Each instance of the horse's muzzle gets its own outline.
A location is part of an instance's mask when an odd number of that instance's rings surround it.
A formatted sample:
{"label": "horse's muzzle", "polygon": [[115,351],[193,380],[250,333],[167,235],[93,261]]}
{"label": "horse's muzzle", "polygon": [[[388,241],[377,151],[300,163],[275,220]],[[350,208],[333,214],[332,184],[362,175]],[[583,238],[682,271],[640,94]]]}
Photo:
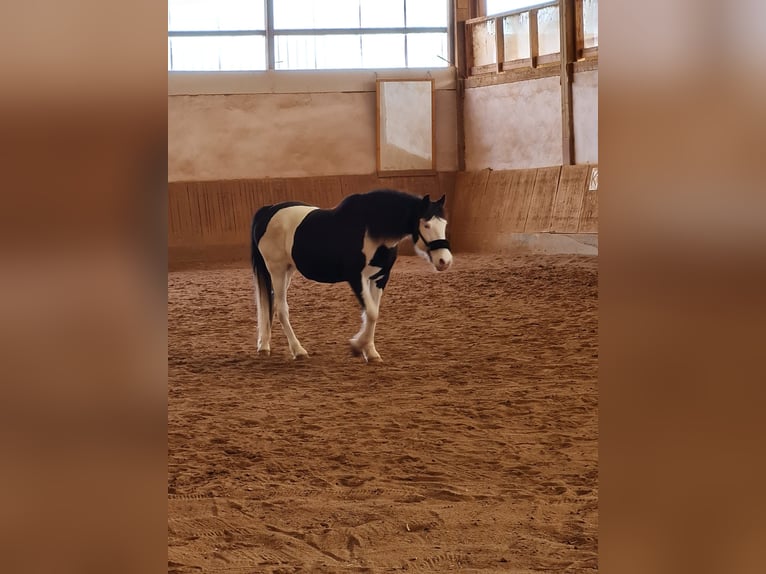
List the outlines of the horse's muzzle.
{"label": "horse's muzzle", "polygon": [[431,253],[432,259],[432,263],[438,272],[445,271],[451,266],[452,262],[452,255],[448,250],[444,250],[444,252],[438,254],[436,253]]}

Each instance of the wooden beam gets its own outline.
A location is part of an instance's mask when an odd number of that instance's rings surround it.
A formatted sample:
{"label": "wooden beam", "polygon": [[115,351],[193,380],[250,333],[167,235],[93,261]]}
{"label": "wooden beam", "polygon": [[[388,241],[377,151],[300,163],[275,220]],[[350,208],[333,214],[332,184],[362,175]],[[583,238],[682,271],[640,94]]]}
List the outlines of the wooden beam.
{"label": "wooden beam", "polygon": [[575,12],[574,19],[575,17],[575,55],[574,60],[577,61],[584,57],[584,31],[583,8],[583,0],[575,0],[575,4],[574,8]]}
{"label": "wooden beam", "polygon": [[471,9],[469,0],[455,0],[454,4],[455,16],[455,23],[462,22],[470,18],[471,16],[470,11]]}
{"label": "wooden beam", "polygon": [[502,65],[505,60],[504,43],[504,33],[503,18],[499,17],[495,19],[496,51],[496,71],[498,72],[502,71]]}
{"label": "wooden beam", "polygon": [[598,57],[591,57],[578,61],[573,64],[573,69],[574,73],[590,71],[594,70],[598,70]]}
{"label": "wooden beam", "polygon": [[510,67],[505,71],[499,74],[487,74],[469,77],[465,81],[465,88],[468,89],[515,82],[532,80],[560,75],[561,65],[557,62],[550,64],[540,64],[537,68],[525,67],[514,68]]}
{"label": "wooden beam", "polygon": [[470,9],[470,18],[482,17],[486,15],[486,0],[471,0]]}
{"label": "wooden beam", "polygon": [[575,0],[559,0],[560,39],[561,91],[562,137],[562,165],[572,165],[576,163],[575,152],[572,92],[573,64],[575,57]]}
{"label": "wooden beam", "polygon": [[465,71],[465,77],[471,75],[471,70],[474,66],[473,34],[473,26],[463,22],[462,25],[465,49],[464,67]]}
{"label": "wooden beam", "polygon": [[496,17],[503,17],[521,14],[529,12],[530,9],[534,9],[538,10],[550,7],[557,7],[560,0],[548,0],[550,1],[536,3],[533,7],[527,6],[528,7],[519,8],[502,12],[488,16],[471,17],[466,21],[470,24],[485,22],[489,19],[493,19]]}
{"label": "wooden beam", "polygon": [[538,14],[538,10],[531,10],[529,13],[529,39],[530,61],[531,68],[536,68],[538,63],[539,49]]}
{"label": "wooden beam", "polygon": [[468,28],[463,20],[456,19],[456,52],[457,68],[456,91],[457,131],[457,149],[458,171],[465,171],[465,138],[464,115],[465,91],[465,79],[468,75],[469,71],[467,57],[467,45],[468,37],[467,32]]}

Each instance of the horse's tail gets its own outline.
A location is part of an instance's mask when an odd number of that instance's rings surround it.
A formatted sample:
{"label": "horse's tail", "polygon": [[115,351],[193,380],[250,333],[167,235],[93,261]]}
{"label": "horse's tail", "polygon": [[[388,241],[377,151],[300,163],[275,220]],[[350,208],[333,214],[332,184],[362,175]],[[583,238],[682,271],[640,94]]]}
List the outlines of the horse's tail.
{"label": "horse's tail", "polygon": [[267,213],[271,206],[265,206],[258,210],[253,218],[251,229],[251,260],[256,286],[257,320],[260,325],[262,321],[266,321],[271,325],[273,314],[273,294],[272,279],[262,254],[259,249],[258,244],[260,237],[262,237],[269,220]]}

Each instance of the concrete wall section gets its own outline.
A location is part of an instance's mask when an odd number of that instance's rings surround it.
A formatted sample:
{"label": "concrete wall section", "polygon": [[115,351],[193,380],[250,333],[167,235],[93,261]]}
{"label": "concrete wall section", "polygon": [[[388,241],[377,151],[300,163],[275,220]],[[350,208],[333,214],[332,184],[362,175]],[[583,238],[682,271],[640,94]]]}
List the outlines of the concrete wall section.
{"label": "concrete wall section", "polygon": [[488,168],[499,170],[505,169],[534,168],[562,164],[561,92],[558,77],[545,78],[467,89],[465,95],[465,149],[466,169],[470,171]]}
{"label": "concrete wall section", "polygon": [[316,93],[312,94],[271,94],[180,96],[170,97],[168,103],[168,181],[195,181],[276,177],[296,177],[371,173],[375,171],[375,93]]}
{"label": "concrete wall section", "polygon": [[598,70],[575,73],[572,86],[573,98],[573,111],[575,142],[575,159],[578,164],[598,164]]}
{"label": "concrete wall section", "polygon": [[[202,181],[280,177],[317,177],[321,176],[371,174],[376,172],[376,99],[374,83],[362,91],[340,92],[174,95],[168,97],[168,181]],[[456,171],[458,167],[456,93],[454,89],[436,90],[436,165],[438,171]]]}

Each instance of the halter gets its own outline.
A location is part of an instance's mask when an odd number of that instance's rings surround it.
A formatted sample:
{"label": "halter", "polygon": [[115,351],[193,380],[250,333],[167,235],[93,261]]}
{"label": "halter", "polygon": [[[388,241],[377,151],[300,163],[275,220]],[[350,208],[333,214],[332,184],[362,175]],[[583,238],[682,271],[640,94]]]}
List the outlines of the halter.
{"label": "halter", "polygon": [[[425,238],[420,231],[420,226],[418,226],[417,235],[423,242],[426,246],[429,256],[431,251],[437,249],[450,249],[450,245],[448,239],[437,239],[429,242]],[[415,238],[415,243],[417,243],[417,238]]]}

